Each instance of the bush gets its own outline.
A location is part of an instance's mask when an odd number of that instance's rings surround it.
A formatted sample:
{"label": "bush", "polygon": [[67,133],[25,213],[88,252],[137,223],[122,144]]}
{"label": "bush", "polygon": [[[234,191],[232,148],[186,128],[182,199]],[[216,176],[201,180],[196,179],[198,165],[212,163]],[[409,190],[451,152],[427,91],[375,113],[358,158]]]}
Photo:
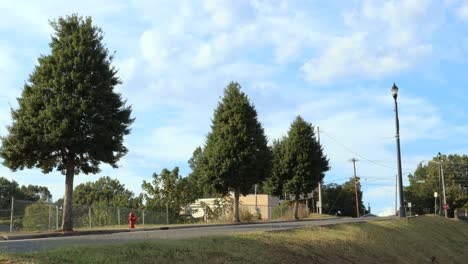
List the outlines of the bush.
{"label": "bush", "polygon": [[55,210],[55,206],[41,203],[36,203],[30,205],[26,207],[25,212],[22,223],[24,230],[33,231],[40,231],[44,230],[55,229],[56,222]]}
{"label": "bush", "polygon": [[249,221],[253,220],[254,216],[250,211],[248,208],[239,208],[240,217],[241,221]]}

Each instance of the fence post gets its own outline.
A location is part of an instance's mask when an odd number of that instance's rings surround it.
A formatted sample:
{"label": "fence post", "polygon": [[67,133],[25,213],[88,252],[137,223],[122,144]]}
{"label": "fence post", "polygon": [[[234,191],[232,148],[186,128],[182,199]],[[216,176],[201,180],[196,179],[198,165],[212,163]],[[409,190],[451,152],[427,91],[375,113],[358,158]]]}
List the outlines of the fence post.
{"label": "fence post", "polygon": [[59,207],[60,206],[56,205],[56,230],[60,229],[59,228]]}
{"label": "fence post", "polygon": [[12,197],[11,204],[11,208],[10,223],[10,233],[13,232],[13,225],[14,209],[14,197]]}
{"label": "fence post", "polygon": [[93,227],[92,226],[91,221],[92,221],[91,212],[91,206],[88,206],[88,210],[89,222],[89,228]]}
{"label": "fence post", "polygon": [[142,224],[144,227],[145,223],[145,210],[143,210],[142,213]]}
{"label": "fence post", "polygon": [[118,224],[120,227],[120,208],[117,208],[118,216]]}
{"label": "fence post", "polygon": [[169,217],[168,213],[169,211],[168,207],[168,203],[166,203],[166,224],[169,225]]}
{"label": "fence post", "polygon": [[49,203],[48,218],[48,230],[52,229],[51,228],[52,216],[51,208],[51,206]]}

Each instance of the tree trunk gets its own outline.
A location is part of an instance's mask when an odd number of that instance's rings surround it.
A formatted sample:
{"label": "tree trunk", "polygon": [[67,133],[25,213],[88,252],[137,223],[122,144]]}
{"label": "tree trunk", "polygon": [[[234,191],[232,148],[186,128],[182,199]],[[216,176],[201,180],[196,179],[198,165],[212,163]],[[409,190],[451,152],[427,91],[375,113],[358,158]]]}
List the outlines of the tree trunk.
{"label": "tree trunk", "polygon": [[299,204],[299,195],[296,195],[295,198],[295,207],[294,218],[297,220],[299,220],[298,212]]}
{"label": "tree trunk", "polygon": [[72,214],[72,201],[73,191],[74,169],[74,165],[73,158],[69,158],[69,162],[68,160],[66,167],[65,193],[64,198],[63,212],[62,225],[62,231],[73,231]]}
{"label": "tree trunk", "polygon": [[233,221],[236,223],[238,223],[240,222],[239,205],[239,195],[240,191],[239,188],[236,188],[234,194],[234,217]]}

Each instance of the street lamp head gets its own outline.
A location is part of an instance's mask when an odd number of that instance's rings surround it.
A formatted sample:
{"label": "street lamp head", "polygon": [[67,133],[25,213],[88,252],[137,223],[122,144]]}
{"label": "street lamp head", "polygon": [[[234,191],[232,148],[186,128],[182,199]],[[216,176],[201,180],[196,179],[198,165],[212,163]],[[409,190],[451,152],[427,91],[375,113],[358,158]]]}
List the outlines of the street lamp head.
{"label": "street lamp head", "polygon": [[393,85],[391,89],[393,97],[395,98],[393,99],[396,99],[398,95],[398,91],[399,89],[395,84],[394,82]]}

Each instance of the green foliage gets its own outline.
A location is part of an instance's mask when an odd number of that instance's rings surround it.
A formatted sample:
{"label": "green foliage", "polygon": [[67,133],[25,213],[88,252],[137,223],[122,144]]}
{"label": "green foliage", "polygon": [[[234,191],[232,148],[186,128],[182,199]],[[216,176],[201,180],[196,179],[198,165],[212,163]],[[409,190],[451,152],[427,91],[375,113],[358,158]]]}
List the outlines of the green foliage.
{"label": "green foliage", "polygon": [[142,197],[134,197],[134,194],[116,179],[111,179],[109,176],[99,178],[96,182],[89,182],[81,184],[75,187],[74,194],[74,203],[84,205],[94,205],[118,207],[140,208],[142,205]]}
{"label": "green foliage", "polygon": [[21,199],[31,201],[45,201],[49,202],[52,200],[52,196],[50,192],[47,187],[43,186],[33,185],[30,185],[26,186],[21,186],[20,191],[23,195],[24,196],[19,198]]}
{"label": "green foliage", "polygon": [[252,214],[248,208],[240,208],[240,217],[241,221],[252,221],[254,218],[254,214]]}
{"label": "green foliage", "polygon": [[9,135],[1,139],[3,144],[0,153],[5,165],[13,170],[36,167],[41,168],[46,174],[55,168],[65,173],[67,162],[73,161],[75,173],[82,172],[86,174],[99,172],[99,163],[104,162],[116,168],[118,159],[128,151],[122,143],[124,135],[129,133],[129,125],[134,121],[130,117],[131,109],[125,105],[120,95],[114,92],[114,87],[120,82],[117,76],[117,70],[111,65],[112,57],[102,43],[103,35],[102,30],[93,25],[90,17],[84,18],[75,15],[50,22],[55,32],[50,43],[51,54],[41,56],[36,67],[25,85],[21,96],[18,100],[19,109],[12,110],[13,123],[8,129]]}
{"label": "green foliage", "polygon": [[146,201],[146,208],[149,210],[164,212],[166,211],[166,206],[168,207],[169,215],[172,219],[178,218],[181,209],[187,206],[194,201],[196,198],[191,191],[191,186],[186,178],[182,178],[179,174],[179,168],[175,167],[172,171],[165,169],[162,170],[160,174],[153,173],[153,181],[149,182],[143,181],[142,188],[144,192],[143,196]]}
{"label": "green foliage", "polygon": [[267,145],[267,139],[263,129],[257,118],[257,113],[254,107],[249,101],[248,97],[242,92],[239,84],[232,82],[225,88],[224,96],[215,111],[210,132],[207,137],[206,145],[203,152],[203,172],[207,179],[220,194],[227,194],[229,190],[233,190],[247,196],[253,184],[260,183],[269,174],[271,161],[270,156],[270,151]]}
{"label": "green foliage", "polygon": [[[350,178],[348,181],[341,185],[333,183],[332,184],[324,185],[322,189],[322,203],[323,212],[330,214],[334,214],[342,216],[350,216],[355,217],[356,215],[355,189],[354,184],[354,178]],[[361,185],[358,183],[357,187],[358,191],[358,198],[360,216],[366,210],[362,198],[363,194],[361,190]]]}
{"label": "green foliage", "polygon": [[[438,192],[443,202],[443,193],[441,187],[439,161],[438,157],[434,157],[431,162],[424,165],[420,163],[414,173],[409,175],[410,186],[405,187],[404,193],[405,202],[412,202],[412,212],[416,214],[434,213],[434,192]],[[446,156],[442,154],[441,158],[444,174],[447,199],[446,199],[450,209],[448,211],[449,215],[453,215],[454,209],[468,209],[468,155],[461,155],[454,154]],[[438,205],[437,210],[440,211],[440,203],[438,199]]]}
{"label": "green foliage", "polygon": [[314,130],[311,124],[306,122],[299,116],[298,116],[291,126],[285,145],[286,151],[285,149],[284,163],[287,167],[285,168],[287,181],[284,184],[284,191],[298,196],[301,194],[305,194],[309,193],[318,186],[318,184],[324,177],[324,172],[329,170],[328,159],[323,154],[322,148],[315,138]]}
{"label": "green foliage", "polygon": [[86,174],[100,172],[99,165],[105,163],[117,168],[117,162],[127,151],[122,138],[130,132],[129,126],[133,121],[130,107],[126,106],[120,95],[113,90],[120,83],[116,69],[111,65],[112,57],[102,42],[104,34],[101,29],[93,25],[90,17],[85,18],[73,15],[50,22],[54,32],[50,44],[51,54],[39,57],[38,62],[24,87],[22,94],[18,99],[19,108],[12,110],[12,125],[8,127],[8,135],[2,138],[2,145],[0,149],[0,155],[3,159],[3,164],[13,170],[36,167],[47,173],[55,169],[66,175],[65,207],[64,220],[64,228],[71,230],[71,214],[72,186],[74,174],[82,173]]}
{"label": "green foliage", "polygon": [[200,205],[203,209],[205,213],[205,221],[213,221],[226,220],[226,218],[232,218],[233,208],[233,199],[230,197],[225,197],[223,198],[215,199],[212,206],[210,206],[206,203],[201,201]]}
{"label": "green foliage", "polygon": [[10,181],[4,177],[0,177],[0,209],[6,209],[10,208],[11,204],[11,198],[13,197],[18,200],[25,200],[34,202],[37,201],[49,201],[53,198],[47,187],[34,185],[22,186],[20,187],[16,181],[12,180]]}
{"label": "green foliage", "polygon": [[[324,177],[324,172],[330,169],[328,160],[324,154],[321,146],[315,138],[313,126],[305,121],[299,115],[291,125],[287,136],[278,141],[274,141],[272,150],[273,156],[273,165],[271,177],[266,180],[265,189],[271,194],[278,196],[285,194],[294,194],[297,206],[300,195],[306,195],[318,186],[318,184]],[[297,209],[295,213],[295,218],[298,218]]]}
{"label": "green foliage", "polygon": [[3,177],[0,177],[0,208],[3,209],[9,208],[11,205],[11,198],[13,197],[17,197],[21,195],[19,186],[17,182],[13,180],[11,181]]}
{"label": "green foliage", "polygon": [[266,192],[272,195],[280,197],[284,197],[285,192],[284,185],[288,178],[288,166],[286,156],[286,142],[288,138],[284,137],[280,140],[274,140],[272,148],[272,169],[270,177],[267,178],[264,184],[264,188]]}
{"label": "green foliage", "polygon": [[272,214],[271,212],[272,218],[273,219],[278,219],[283,218],[284,214],[285,216],[290,209],[289,202],[289,201],[284,201],[272,208]]}
{"label": "green foliage", "polygon": [[203,171],[203,150],[201,147],[197,147],[194,152],[192,156],[188,162],[190,167],[192,171],[187,178],[187,179],[191,186],[192,191],[197,198],[202,198],[217,197],[218,194],[212,184],[208,180]]}
{"label": "green foliage", "polygon": [[23,230],[28,231],[34,231],[55,229],[56,222],[55,211],[55,206],[41,203],[35,203],[26,207],[22,223]]}

